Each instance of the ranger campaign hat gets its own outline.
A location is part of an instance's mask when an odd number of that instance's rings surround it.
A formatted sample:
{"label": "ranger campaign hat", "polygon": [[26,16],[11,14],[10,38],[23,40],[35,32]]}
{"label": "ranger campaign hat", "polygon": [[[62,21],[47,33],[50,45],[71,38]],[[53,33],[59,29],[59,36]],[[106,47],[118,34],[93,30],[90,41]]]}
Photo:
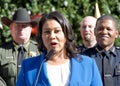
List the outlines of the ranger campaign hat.
{"label": "ranger campaign hat", "polygon": [[2,17],[1,20],[3,23],[4,24],[8,26],[9,27],[11,23],[15,22],[20,23],[29,23],[34,27],[36,24],[37,26],[37,21],[33,20],[34,21],[31,21],[30,16],[27,11],[28,10],[20,8],[16,11],[15,12],[13,16],[12,20],[6,17]]}

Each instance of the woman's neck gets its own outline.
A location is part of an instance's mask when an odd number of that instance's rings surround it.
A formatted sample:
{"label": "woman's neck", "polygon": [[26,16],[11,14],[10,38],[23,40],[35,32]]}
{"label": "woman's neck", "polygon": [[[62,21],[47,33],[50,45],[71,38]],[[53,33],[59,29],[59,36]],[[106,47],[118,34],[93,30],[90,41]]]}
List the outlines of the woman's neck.
{"label": "woman's neck", "polygon": [[47,63],[53,65],[57,65],[62,64],[69,60],[69,58],[66,54],[66,52],[62,52],[58,53],[54,53],[52,57],[47,61]]}

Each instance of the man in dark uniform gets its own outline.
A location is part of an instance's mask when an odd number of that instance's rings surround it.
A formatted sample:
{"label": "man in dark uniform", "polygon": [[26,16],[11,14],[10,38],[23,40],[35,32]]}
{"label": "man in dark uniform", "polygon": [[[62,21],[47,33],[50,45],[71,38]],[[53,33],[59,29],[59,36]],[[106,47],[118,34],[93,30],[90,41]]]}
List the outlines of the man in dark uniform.
{"label": "man in dark uniform", "polygon": [[19,74],[19,68],[20,70],[22,60],[26,58],[31,57],[38,55],[39,55],[39,52],[37,47],[37,43],[33,41],[30,40],[31,32],[33,26],[37,24],[37,22],[33,21],[30,20],[30,16],[27,11],[26,9],[18,9],[13,16],[13,19],[11,20],[6,17],[2,17],[2,19],[1,19],[3,23],[9,27],[10,27],[11,35],[12,33],[12,38],[13,40],[7,43],[0,45],[0,75],[5,82],[6,82],[7,86],[15,86],[17,78],[18,72]]}
{"label": "man in dark uniform", "polygon": [[96,38],[94,33],[94,29],[96,24],[96,20],[97,20],[95,17],[91,16],[88,16],[84,17],[80,24],[80,36],[81,34],[83,44],[79,46],[80,51],[81,49],[81,54],[83,52],[87,49],[95,46],[96,42]]}
{"label": "man in dark uniform", "polygon": [[120,48],[119,48],[115,46],[114,45],[115,39],[118,37],[119,33],[118,28],[118,24],[114,17],[113,17],[109,15],[105,15],[99,18],[98,19],[96,23],[95,31],[96,41],[97,39],[97,44],[96,46],[85,51],[84,54],[89,56],[95,58],[97,64],[100,72],[103,83],[104,86],[120,86]]}

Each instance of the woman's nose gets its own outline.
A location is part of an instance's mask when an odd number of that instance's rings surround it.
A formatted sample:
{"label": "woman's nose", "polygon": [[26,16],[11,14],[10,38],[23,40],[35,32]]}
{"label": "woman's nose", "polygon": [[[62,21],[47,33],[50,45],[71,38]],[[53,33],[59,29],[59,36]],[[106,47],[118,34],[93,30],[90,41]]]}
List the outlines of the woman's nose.
{"label": "woman's nose", "polygon": [[55,33],[53,32],[51,32],[50,35],[51,38],[55,38]]}

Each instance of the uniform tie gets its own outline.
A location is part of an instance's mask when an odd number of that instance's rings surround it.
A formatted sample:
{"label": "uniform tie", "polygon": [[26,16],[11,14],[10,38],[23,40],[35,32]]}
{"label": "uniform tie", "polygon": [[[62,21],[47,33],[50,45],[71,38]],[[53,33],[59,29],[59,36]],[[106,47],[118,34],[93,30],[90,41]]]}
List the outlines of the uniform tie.
{"label": "uniform tie", "polygon": [[24,47],[22,46],[21,45],[18,49],[18,73],[21,66],[22,61],[24,58]]}
{"label": "uniform tie", "polygon": [[103,61],[103,82],[104,86],[115,86],[113,85],[112,74],[112,70],[110,62],[110,58],[109,55],[110,57],[109,53],[105,52],[107,53],[103,52],[102,51]]}

